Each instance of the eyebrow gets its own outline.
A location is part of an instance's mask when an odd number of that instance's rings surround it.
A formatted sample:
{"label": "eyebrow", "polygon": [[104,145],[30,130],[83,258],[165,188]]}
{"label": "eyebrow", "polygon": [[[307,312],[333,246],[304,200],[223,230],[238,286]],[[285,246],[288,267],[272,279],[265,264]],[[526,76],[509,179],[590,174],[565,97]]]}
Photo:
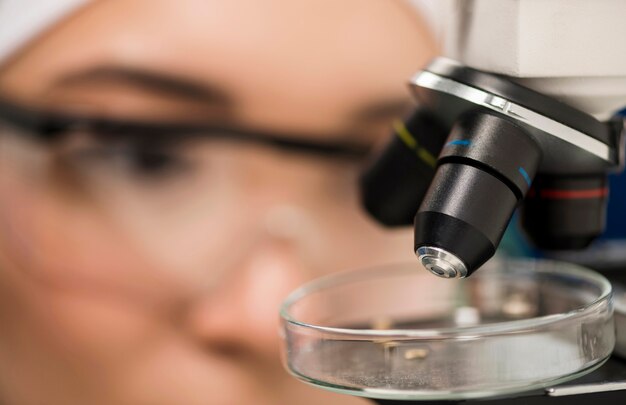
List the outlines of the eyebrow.
{"label": "eyebrow", "polygon": [[232,104],[232,99],[226,91],[218,86],[174,75],[164,72],[147,70],[131,67],[102,65],[67,74],[55,82],[55,86],[82,84],[88,84],[92,82],[116,82],[133,86],[144,90],[195,101],[213,104],[219,104],[228,106]]}

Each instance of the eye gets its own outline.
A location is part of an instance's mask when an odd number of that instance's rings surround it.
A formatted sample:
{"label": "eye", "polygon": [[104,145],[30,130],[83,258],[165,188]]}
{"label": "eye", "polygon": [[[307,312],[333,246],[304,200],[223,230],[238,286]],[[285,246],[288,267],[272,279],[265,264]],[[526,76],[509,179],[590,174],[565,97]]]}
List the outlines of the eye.
{"label": "eye", "polygon": [[169,179],[187,172],[192,169],[193,163],[191,158],[187,157],[180,146],[172,145],[154,145],[122,143],[107,144],[103,142],[95,145],[85,146],[75,149],[71,154],[72,160],[78,163],[81,169],[95,168],[104,171],[107,175],[128,177],[139,180],[148,180],[152,181]]}
{"label": "eye", "polygon": [[127,169],[138,175],[145,176],[160,176],[168,174],[183,168],[185,160],[174,152],[168,151],[142,150],[131,149],[129,150],[120,151],[119,155],[116,159],[121,159],[120,163],[127,167]]}

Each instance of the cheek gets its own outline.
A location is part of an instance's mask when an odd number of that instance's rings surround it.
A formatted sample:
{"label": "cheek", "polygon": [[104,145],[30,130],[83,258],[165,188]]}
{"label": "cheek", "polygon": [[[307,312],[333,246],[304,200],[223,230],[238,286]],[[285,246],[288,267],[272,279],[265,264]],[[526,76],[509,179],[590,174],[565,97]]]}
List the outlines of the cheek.
{"label": "cheek", "polygon": [[21,269],[36,277],[45,279],[65,276],[69,279],[86,274],[106,274],[113,278],[116,269],[130,265],[138,265],[137,260],[127,253],[119,234],[97,222],[93,217],[89,216],[82,206],[63,201],[47,190],[45,185],[37,183],[30,185],[13,176],[6,174],[0,177],[0,248],[5,256]]}
{"label": "cheek", "polygon": [[[0,323],[0,392],[18,395],[27,398],[33,386],[51,395],[72,393],[79,389],[99,393],[107,381],[115,381],[116,376],[122,375],[126,366],[138,361],[170,334],[164,307],[150,306],[133,292],[147,290],[145,279],[135,278],[123,270],[141,268],[141,261],[129,254],[113,231],[90,219],[86,214],[65,207],[61,202],[10,179],[5,175],[0,175]],[[132,293],[107,287],[119,285],[120,281],[135,288]]]}
{"label": "cheek", "polygon": [[[29,183],[10,175],[10,170],[0,170],[0,324],[3,330],[0,339],[0,357],[3,364],[16,364],[15,368],[36,380],[39,370],[55,370],[53,382],[62,385],[73,378],[79,381],[84,376],[112,372],[115,366],[138,356],[163,334],[169,325],[163,322],[165,306],[156,306],[157,302],[144,300],[141,294],[147,291],[162,300],[168,298],[142,277],[148,270],[142,260],[132,254],[119,233],[89,215],[83,206],[70,204],[43,187]],[[0,364],[0,381],[7,371]]]}
{"label": "cheek", "polygon": [[14,280],[10,287],[14,293],[3,294],[2,308],[12,307],[13,311],[2,311],[3,333],[3,341],[7,343],[11,356],[36,361],[37,357],[30,354],[32,352],[39,353],[41,362],[60,360],[60,364],[52,367],[57,370],[64,362],[69,371],[79,371],[86,367],[101,367],[105,371],[109,366],[139,355],[154,340],[154,336],[159,336],[157,323],[151,313],[138,306],[131,305],[127,302],[114,300],[100,301],[85,295],[69,294]]}
{"label": "cheek", "polygon": [[[0,164],[0,253],[25,275],[37,281],[64,287],[101,290],[122,287],[132,293],[158,295],[171,291],[171,295],[187,289],[194,289],[200,275],[207,277],[208,252],[207,245],[215,228],[190,215],[184,218],[164,212],[159,215],[147,215],[148,219],[156,217],[157,221],[142,221],[147,210],[139,204],[128,204],[134,200],[124,200],[117,206],[105,198],[80,194],[80,188],[58,182],[45,176],[30,176]],[[203,212],[201,208],[193,208],[183,212]]]}
{"label": "cheek", "polygon": [[[165,336],[155,317],[138,307],[124,301],[100,300],[88,295],[69,294],[31,281],[5,271],[0,276],[0,324],[3,325],[0,340],[0,390],[3,394],[23,399],[35,395],[37,399],[29,403],[40,403],[43,394],[53,398],[64,398],[84,392],[97,393],[123,373],[127,366],[136,362],[159,343],[158,339]],[[36,392],[32,392],[32,387],[37,387]]]}
{"label": "cheek", "polygon": [[[142,262],[129,252],[119,234],[94,220],[79,206],[73,206],[56,198],[44,188],[38,191],[36,185],[31,185],[7,174],[9,170],[1,170],[0,179],[0,287],[7,293],[0,296],[5,300],[19,300],[20,304],[5,302],[0,308],[19,308],[20,312],[4,311],[5,316],[12,314],[18,324],[22,322],[40,326],[42,330],[47,330],[51,341],[63,342],[64,338],[55,339],[56,334],[69,333],[80,340],[102,342],[110,341],[114,331],[135,331],[141,329],[139,318],[130,308],[128,298],[121,294],[116,295],[99,288],[124,277],[129,281],[132,273],[122,271],[129,268],[142,269]],[[107,300],[101,299],[106,291]],[[99,303],[106,302],[108,307]]]}

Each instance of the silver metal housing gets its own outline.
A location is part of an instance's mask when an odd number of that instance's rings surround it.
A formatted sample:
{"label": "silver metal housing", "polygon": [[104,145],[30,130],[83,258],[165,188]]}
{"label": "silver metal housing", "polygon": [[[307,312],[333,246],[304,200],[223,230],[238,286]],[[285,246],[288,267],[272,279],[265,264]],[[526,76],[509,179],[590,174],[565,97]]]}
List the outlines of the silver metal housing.
{"label": "silver metal housing", "polygon": [[432,273],[439,277],[446,278],[464,278],[467,276],[468,272],[466,265],[455,255],[441,248],[430,246],[421,246],[415,252],[424,267]]}
{"label": "silver metal housing", "polygon": [[[423,70],[415,74],[410,81],[413,90],[420,103],[430,107],[431,111],[438,111],[437,116],[444,124],[452,126],[460,115],[467,111],[478,108],[485,108],[503,115],[525,128],[542,149],[543,157],[539,170],[543,173],[558,174],[568,174],[587,173],[591,171],[608,171],[619,170],[623,157],[614,145],[609,145],[587,134],[501,96],[480,88],[471,86],[427,70]],[[459,66],[458,62],[444,58],[439,58],[438,63]],[[567,160],[562,158],[568,156]]]}

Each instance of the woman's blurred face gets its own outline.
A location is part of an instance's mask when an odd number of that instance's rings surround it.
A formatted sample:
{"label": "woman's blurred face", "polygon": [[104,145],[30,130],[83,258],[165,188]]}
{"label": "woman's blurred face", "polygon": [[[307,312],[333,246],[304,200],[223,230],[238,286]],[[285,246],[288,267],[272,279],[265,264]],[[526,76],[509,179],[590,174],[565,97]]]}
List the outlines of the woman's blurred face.
{"label": "woman's blurred face", "polygon": [[[283,371],[278,358],[277,311],[280,302],[291,289],[311,278],[342,269],[411,258],[410,234],[381,230],[359,211],[355,184],[360,161],[356,158],[221,136],[191,137],[178,141],[145,133],[134,136],[118,133],[114,124],[96,135],[79,125],[53,142],[37,142],[13,127],[0,130],[0,402],[13,405],[30,404],[314,404],[350,403],[362,400],[326,393],[297,382]],[[114,122],[155,124],[188,123],[243,129],[254,134],[274,133],[283,140],[364,148],[385,135],[389,122],[410,107],[404,81],[432,55],[433,47],[416,16],[402,3],[385,0],[228,0],[110,0],[95,2],[53,29],[0,70],[0,96],[28,109]]]}

